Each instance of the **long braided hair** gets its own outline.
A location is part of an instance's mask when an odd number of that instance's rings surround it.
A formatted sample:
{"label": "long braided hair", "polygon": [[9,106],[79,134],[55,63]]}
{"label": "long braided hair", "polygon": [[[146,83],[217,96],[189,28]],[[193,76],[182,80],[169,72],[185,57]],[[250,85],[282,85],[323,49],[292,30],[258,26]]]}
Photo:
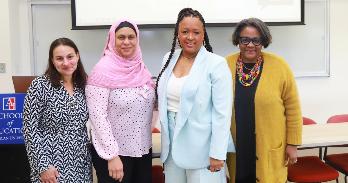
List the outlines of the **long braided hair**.
{"label": "long braided hair", "polygon": [[212,47],[210,44],[208,35],[206,29],[205,21],[203,17],[197,10],[193,10],[192,8],[184,8],[179,12],[177,20],[175,27],[174,35],[172,45],[169,56],[166,62],[160,72],[157,78],[156,83],[155,93],[156,95],[156,102],[158,99],[158,93],[157,91],[158,85],[160,78],[165,70],[168,66],[175,50],[176,46],[176,41],[178,37],[178,30],[180,22],[186,17],[197,17],[202,22],[204,31],[204,43],[203,43],[208,52],[213,52]]}

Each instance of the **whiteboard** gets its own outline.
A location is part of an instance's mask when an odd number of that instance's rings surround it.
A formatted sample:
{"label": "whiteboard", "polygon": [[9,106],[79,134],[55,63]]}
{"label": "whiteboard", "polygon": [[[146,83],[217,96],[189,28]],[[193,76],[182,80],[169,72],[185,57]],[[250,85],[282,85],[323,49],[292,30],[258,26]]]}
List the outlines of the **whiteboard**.
{"label": "whiteboard", "polygon": [[178,12],[185,7],[190,7],[199,10],[204,16],[206,23],[211,24],[219,25],[236,23],[248,16],[257,17],[266,22],[272,22],[292,24],[303,24],[303,4],[304,0],[145,0],[118,1],[112,0],[72,0],[72,10],[73,28],[80,29],[96,26],[111,25],[117,19],[123,18],[126,14],[131,19],[140,25],[154,25],[151,27],[168,27],[167,24],[175,24]]}
{"label": "whiteboard", "polygon": [[[328,0],[307,0],[305,3],[305,25],[277,26],[270,26],[271,33],[273,37],[273,42],[265,51],[273,52],[285,58],[294,72],[296,77],[311,76],[329,76],[329,35]],[[71,11],[69,2],[63,3],[55,3],[44,4],[36,3],[31,5],[32,24],[33,52],[34,74],[39,75],[43,73],[47,65],[48,53],[50,43],[55,39],[59,37],[67,37],[72,39],[77,45],[80,51],[81,58],[87,72],[89,73],[93,67],[98,61],[102,53],[105,43],[108,30],[103,29],[95,30],[71,30]],[[142,49],[144,61],[152,74],[157,77],[161,64],[163,55],[170,50],[173,34],[173,28],[147,28],[140,30],[140,44]],[[233,27],[208,27],[207,30],[214,52],[222,56],[225,56],[232,52],[238,51],[238,49],[232,45],[232,38]]]}

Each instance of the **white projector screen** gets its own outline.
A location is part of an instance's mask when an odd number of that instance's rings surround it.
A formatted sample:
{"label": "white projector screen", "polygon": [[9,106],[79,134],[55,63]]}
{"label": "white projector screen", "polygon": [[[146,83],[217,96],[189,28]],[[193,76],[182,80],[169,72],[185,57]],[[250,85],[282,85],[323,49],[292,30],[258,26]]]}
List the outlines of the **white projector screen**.
{"label": "white projector screen", "polygon": [[116,0],[72,0],[72,19],[73,29],[84,29],[105,28],[109,26],[118,19],[126,18],[135,21],[141,27],[149,27],[154,28],[171,27],[175,24],[178,12],[183,8],[190,7],[199,11],[203,16],[208,26],[213,26],[217,27],[224,26],[230,26],[238,22],[243,19],[251,17],[257,17],[271,25],[293,25],[304,24],[304,0],[130,0],[126,1]]}

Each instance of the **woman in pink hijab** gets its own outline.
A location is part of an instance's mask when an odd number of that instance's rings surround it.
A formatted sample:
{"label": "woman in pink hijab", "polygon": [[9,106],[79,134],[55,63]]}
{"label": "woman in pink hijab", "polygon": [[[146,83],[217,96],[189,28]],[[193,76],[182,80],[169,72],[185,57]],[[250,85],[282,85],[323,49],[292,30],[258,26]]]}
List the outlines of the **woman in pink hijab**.
{"label": "woman in pink hijab", "polygon": [[139,31],[137,25],[127,20],[122,20],[112,25],[109,31],[107,41],[103,55],[92,71],[87,83],[86,90],[87,103],[91,122],[92,148],[92,156],[93,164],[95,168],[99,183],[113,183],[117,182],[128,183],[151,183],[151,168],[152,164],[151,153],[151,123],[155,97],[154,90],[154,84],[151,79],[151,75],[143,62],[141,50],[139,44]]}

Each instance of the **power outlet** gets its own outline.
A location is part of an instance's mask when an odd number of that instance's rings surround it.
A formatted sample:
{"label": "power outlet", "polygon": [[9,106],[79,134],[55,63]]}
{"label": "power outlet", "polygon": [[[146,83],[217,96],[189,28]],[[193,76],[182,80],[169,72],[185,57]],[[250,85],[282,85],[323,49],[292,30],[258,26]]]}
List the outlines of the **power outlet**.
{"label": "power outlet", "polygon": [[4,63],[0,63],[0,73],[5,73],[6,71],[6,64]]}

